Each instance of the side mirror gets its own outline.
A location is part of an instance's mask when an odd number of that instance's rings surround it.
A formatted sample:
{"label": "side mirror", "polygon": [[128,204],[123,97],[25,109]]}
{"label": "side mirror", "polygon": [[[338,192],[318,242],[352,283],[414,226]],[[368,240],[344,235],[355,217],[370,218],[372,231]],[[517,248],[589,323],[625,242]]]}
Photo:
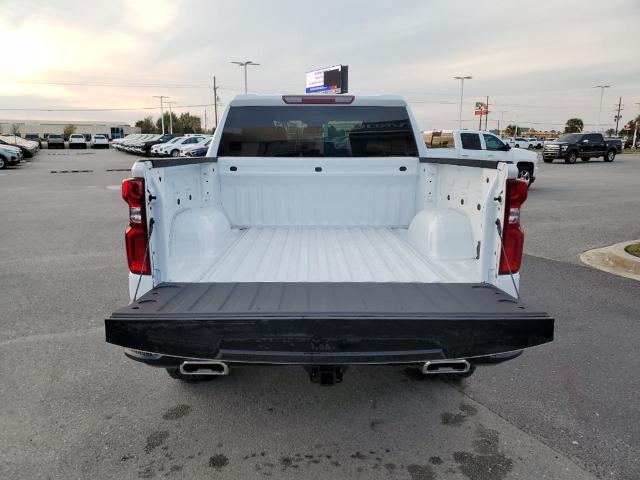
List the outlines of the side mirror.
{"label": "side mirror", "polygon": [[509,151],[511,148],[509,144],[504,144],[502,148],[499,150],[505,151]]}

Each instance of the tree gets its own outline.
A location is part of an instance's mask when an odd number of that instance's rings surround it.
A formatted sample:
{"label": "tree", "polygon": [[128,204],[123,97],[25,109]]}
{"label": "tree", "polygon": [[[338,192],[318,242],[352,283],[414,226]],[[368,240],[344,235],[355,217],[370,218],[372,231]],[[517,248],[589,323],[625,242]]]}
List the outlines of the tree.
{"label": "tree", "polygon": [[515,134],[516,129],[516,125],[508,125],[505,129],[505,135],[508,136],[514,136]]}
{"label": "tree", "polygon": [[63,131],[64,137],[66,139],[68,139],[70,136],[71,135],[76,132],[77,127],[73,124],[66,124]]}
{"label": "tree", "polygon": [[[181,128],[179,124],[179,119],[175,113],[171,112],[171,116],[173,127],[173,133],[184,133]],[[170,133],[170,126],[171,124],[170,119],[169,112],[164,112],[164,129],[165,133]],[[158,133],[162,133],[162,121],[159,117],[156,122],[156,130]]]}
{"label": "tree", "polygon": [[579,133],[583,131],[584,125],[583,121],[579,118],[570,118],[566,123],[564,131],[564,133]]}
{"label": "tree", "polygon": [[188,112],[184,112],[186,113],[181,113],[179,120],[181,127],[182,133],[202,133],[201,120],[199,116],[192,115]]}
{"label": "tree", "polygon": [[608,136],[612,136],[616,134],[616,130],[612,128],[608,128],[610,129],[607,129],[606,133]]}
{"label": "tree", "polygon": [[158,132],[154,124],[153,119],[151,116],[147,116],[142,120],[140,120],[135,123],[135,127],[139,127],[141,129],[141,133],[154,133]]}

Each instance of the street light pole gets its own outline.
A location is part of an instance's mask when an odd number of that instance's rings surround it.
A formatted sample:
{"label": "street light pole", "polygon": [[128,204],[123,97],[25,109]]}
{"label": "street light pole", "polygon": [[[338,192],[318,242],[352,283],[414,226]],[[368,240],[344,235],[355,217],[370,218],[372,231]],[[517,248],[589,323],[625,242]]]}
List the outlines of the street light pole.
{"label": "street light pole", "polygon": [[244,86],[245,94],[246,96],[248,92],[247,81],[247,66],[253,65],[256,66],[261,64],[250,61],[240,62],[236,61],[229,62],[240,66],[244,68]]}
{"label": "street light pole", "polygon": [[174,102],[168,102],[169,106],[170,114],[170,119],[169,117],[170,122],[169,133],[172,134],[173,134],[172,116],[172,103]]}
{"label": "street light pole", "polygon": [[467,80],[472,79],[472,76],[455,76],[454,79],[462,81],[461,82],[460,107],[459,114],[459,129],[462,129],[462,115],[463,105],[464,85],[464,81]]}
{"label": "street light pole", "polygon": [[601,129],[601,113],[602,109],[603,97],[604,89],[609,87],[610,89],[611,85],[598,85],[593,87],[594,88],[600,88],[601,90],[599,109],[598,115],[597,130],[599,133]]}
{"label": "street light pole", "polygon": [[[633,139],[632,148],[636,148],[636,142],[638,127],[638,117],[637,117],[635,122],[634,123],[634,132]],[[636,101],[636,106],[637,104],[640,108],[640,103],[637,103]]]}
{"label": "street light pole", "polygon": [[161,117],[162,133],[164,136],[165,130],[164,120],[163,103],[163,99],[166,98],[171,98],[168,96],[161,95],[157,96],[153,96],[154,98],[158,98],[160,99],[161,109]]}

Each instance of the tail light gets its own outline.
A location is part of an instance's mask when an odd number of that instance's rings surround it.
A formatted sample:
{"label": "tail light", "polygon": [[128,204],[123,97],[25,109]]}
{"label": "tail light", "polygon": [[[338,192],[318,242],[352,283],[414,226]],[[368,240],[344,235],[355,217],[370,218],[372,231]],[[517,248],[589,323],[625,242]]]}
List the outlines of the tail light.
{"label": "tail light", "polygon": [[354,101],[355,97],[351,95],[285,95],[281,97],[286,104],[350,104]]}
{"label": "tail light", "polygon": [[521,264],[523,250],[524,234],[520,224],[520,212],[521,206],[527,198],[528,188],[526,181],[520,180],[507,180],[505,200],[505,211],[502,236],[502,253],[500,259],[499,270],[499,274],[504,274],[515,273],[519,271]]}
{"label": "tail light", "polygon": [[129,178],[122,181],[122,196],[129,207],[129,225],[125,234],[125,242],[127,254],[127,258],[130,271],[135,274],[142,274],[147,275],[151,274],[149,255],[147,251],[148,242],[145,201],[145,186],[143,178]]}

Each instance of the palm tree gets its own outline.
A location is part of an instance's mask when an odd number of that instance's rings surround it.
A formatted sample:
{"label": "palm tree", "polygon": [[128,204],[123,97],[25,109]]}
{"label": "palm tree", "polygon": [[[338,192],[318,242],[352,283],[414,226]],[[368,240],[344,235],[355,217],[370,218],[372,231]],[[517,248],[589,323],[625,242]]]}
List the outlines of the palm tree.
{"label": "palm tree", "polygon": [[565,130],[564,128],[564,133],[579,133],[583,131],[584,125],[583,121],[579,118],[570,118],[566,123]]}

